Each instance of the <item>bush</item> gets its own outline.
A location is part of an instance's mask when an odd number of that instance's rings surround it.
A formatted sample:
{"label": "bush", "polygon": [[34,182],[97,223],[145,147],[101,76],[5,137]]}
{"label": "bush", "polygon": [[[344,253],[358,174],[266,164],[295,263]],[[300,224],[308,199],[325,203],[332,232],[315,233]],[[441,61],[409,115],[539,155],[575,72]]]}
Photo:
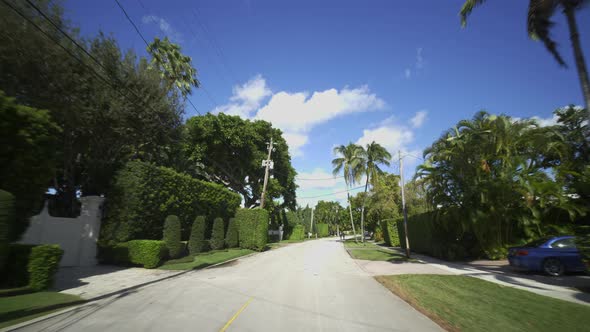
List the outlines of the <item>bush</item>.
{"label": "bush", "polygon": [[303,225],[299,224],[294,226],[290,235],[288,239],[291,240],[304,240],[305,238],[305,229]]}
{"label": "bush", "polygon": [[29,282],[29,287],[34,290],[38,291],[47,289],[53,285],[54,276],[58,269],[60,261],[63,255],[63,250],[57,245],[39,245],[32,248],[30,255],[28,264]]}
{"label": "bush", "polygon": [[9,288],[22,287],[28,285],[29,281],[28,266],[29,259],[32,249],[35,245],[16,244],[14,243],[8,245],[6,261],[4,268],[0,274],[0,286],[3,288]]}
{"label": "bush", "polygon": [[398,230],[398,225],[401,224],[403,225],[403,218],[399,218],[395,220],[387,220],[381,221],[381,227],[383,239],[388,246],[396,247],[400,247],[400,238]]}
{"label": "bush", "polygon": [[6,258],[8,254],[9,238],[9,226],[13,223],[14,217],[14,196],[8,192],[0,189],[0,272],[2,272]]}
{"label": "bush", "polygon": [[327,224],[319,223],[316,225],[317,233],[318,237],[325,237],[329,236],[329,225]]}
{"label": "bush", "polygon": [[211,249],[216,250],[223,249],[225,244],[224,241],[224,222],[222,218],[215,218],[213,225],[212,234],[210,242]]}
{"label": "bush", "polygon": [[160,239],[162,235],[163,221],[167,215],[177,215],[181,221],[181,238],[186,239],[190,236],[191,223],[198,215],[203,215],[210,219],[219,216],[225,219],[231,217],[241,202],[239,195],[220,185],[195,179],[188,175],[176,172],[172,169],[138,161],[131,161],[117,173],[106,203],[106,217],[102,224],[100,238],[101,242],[109,244],[120,242],[125,242],[132,239]]}
{"label": "bush", "polygon": [[268,228],[269,216],[268,211],[259,208],[253,209],[242,209],[237,210],[235,218],[238,225],[239,244],[240,248],[262,251],[266,248],[268,233]]}
{"label": "bush", "polygon": [[151,269],[160,265],[162,261],[168,257],[168,252],[166,244],[164,241],[150,240],[134,240],[127,242],[129,263],[141,265],[145,268]]}
{"label": "bush", "polygon": [[97,247],[98,251],[97,255],[98,259],[101,264],[126,265],[130,265],[129,258],[128,247],[126,242],[109,245],[99,244]]}
{"label": "bush", "polygon": [[207,249],[205,238],[206,220],[204,216],[199,216],[195,218],[192,226],[191,231],[189,242],[189,251],[190,255],[206,251]]}
{"label": "bush", "polygon": [[233,248],[238,247],[239,243],[238,234],[238,226],[235,220],[235,218],[229,218],[228,228],[225,241],[228,248]]}
{"label": "bush", "polygon": [[166,216],[166,219],[164,225],[163,240],[166,244],[167,249],[169,254],[171,258],[176,258],[180,257],[184,250],[181,240],[181,227],[180,222],[177,216],[173,215]]}
{"label": "bush", "polygon": [[59,137],[61,130],[52,120],[49,112],[17,104],[14,98],[9,98],[0,90],[0,188],[11,191],[15,198],[15,218],[9,228],[9,241],[16,241],[28,227],[28,219],[39,211],[42,206],[43,199],[49,180],[55,176],[56,149],[59,143]]}

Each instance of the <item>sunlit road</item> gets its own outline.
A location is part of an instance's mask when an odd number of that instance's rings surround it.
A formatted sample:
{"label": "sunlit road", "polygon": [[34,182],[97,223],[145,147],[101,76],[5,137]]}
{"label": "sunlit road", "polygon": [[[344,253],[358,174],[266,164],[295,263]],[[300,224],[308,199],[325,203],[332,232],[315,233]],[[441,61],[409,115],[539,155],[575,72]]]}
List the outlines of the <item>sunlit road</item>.
{"label": "sunlit road", "polygon": [[336,239],[323,239],[289,246],[242,259],[228,266],[193,272],[171,279],[150,285],[133,292],[102,300],[71,313],[59,316],[26,328],[30,331],[217,331],[225,329],[231,331],[441,331],[438,326],[391,293],[359,268]]}

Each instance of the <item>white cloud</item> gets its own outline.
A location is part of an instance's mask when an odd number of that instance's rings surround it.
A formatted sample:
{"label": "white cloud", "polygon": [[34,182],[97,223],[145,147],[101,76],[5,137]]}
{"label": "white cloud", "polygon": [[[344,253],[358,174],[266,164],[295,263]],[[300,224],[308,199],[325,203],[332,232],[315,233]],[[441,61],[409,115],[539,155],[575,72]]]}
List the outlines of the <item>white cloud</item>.
{"label": "white cloud", "polygon": [[[343,177],[334,177],[332,173],[328,172],[321,168],[317,168],[310,172],[302,172],[297,174],[296,181],[300,190],[321,189],[336,189],[345,190],[345,183]],[[303,180],[298,180],[300,178]]]}
{"label": "white cloud", "polygon": [[237,115],[246,118],[250,118],[254,112],[258,110],[263,100],[272,94],[272,92],[266,85],[265,79],[260,75],[256,75],[256,76],[240,86],[235,86],[233,89],[233,93],[228,104],[222,105],[215,108],[212,112],[214,113],[218,113],[222,112],[231,115]]}
{"label": "white cloud", "polygon": [[416,112],[415,116],[411,118],[410,123],[411,121],[412,127],[417,128],[421,127],[427,118],[427,116],[428,112],[426,110],[423,110]]}
{"label": "white cloud", "polygon": [[415,66],[418,71],[424,67],[424,60],[422,54],[423,49],[424,48],[420,47],[416,49],[416,59]]}
{"label": "white cloud", "polygon": [[171,26],[165,19],[155,15],[149,15],[142,17],[142,24],[156,24],[161,32],[172,40],[178,42],[182,41],[182,35],[174,29]]}
{"label": "white cloud", "polygon": [[405,71],[405,77],[406,79],[410,79],[411,77],[411,70],[410,68],[406,68]]}
{"label": "white cloud", "polygon": [[[332,89],[310,93],[306,92],[291,92],[281,91],[274,93],[267,87],[265,79],[261,75],[257,75],[241,86],[234,87],[229,103],[217,107],[211,112],[216,113],[223,113],[240,116],[247,119],[264,120],[272,123],[274,127],[281,129],[290,149],[292,156],[297,157],[303,156],[302,147],[309,142],[308,134],[313,127],[340,116],[353,113],[377,110],[384,108],[385,102],[370,91],[367,85],[352,89],[347,87],[340,90]],[[269,101],[263,107],[263,101],[270,96]]]}
{"label": "white cloud", "polygon": [[537,116],[533,116],[532,119],[536,120],[538,124],[542,127],[548,126],[552,126],[557,124],[558,118],[556,115],[551,116],[553,117],[547,118],[541,118]]}
{"label": "white cloud", "polygon": [[365,146],[373,141],[377,142],[388,150],[392,155],[398,151],[398,150],[407,151],[407,146],[414,140],[414,134],[412,130],[403,126],[391,124],[389,125],[381,126],[376,128],[363,130],[363,135],[355,143]]}
{"label": "white cloud", "polygon": [[410,79],[413,73],[415,77],[423,68],[424,68],[426,63],[422,54],[424,48],[420,47],[416,49],[416,51],[415,60],[413,66],[413,72],[411,67],[406,67],[404,72],[404,76],[406,79]]}

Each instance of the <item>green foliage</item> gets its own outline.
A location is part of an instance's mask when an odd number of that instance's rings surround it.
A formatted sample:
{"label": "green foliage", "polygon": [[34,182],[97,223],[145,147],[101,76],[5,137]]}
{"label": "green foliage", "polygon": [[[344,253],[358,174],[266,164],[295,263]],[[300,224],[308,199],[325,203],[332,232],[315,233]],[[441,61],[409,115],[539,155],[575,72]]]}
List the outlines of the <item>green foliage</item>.
{"label": "green foliage", "polygon": [[400,247],[400,239],[398,230],[399,224],[403,224],[403,218],[396,218],[395,220],[389,219],[381,221],[381,226],[380,228],[382,232],[383,239],[388,246],[396,247]]}
{"label": "green foliage", "polygon": [[178,44],[171,43],[167,36],[162,40],[156,37],[152,43],[146,49],[152,57],[152,66],[156,68],[160,71],[162,79],[169,83],[169,90],[174,86],[180,91],[183,96],[190,94],[192,86],[199,87],[199,82],[197,79],[197,70],[192,67],[192,58],[181,53],[181,48]]}
{"label": "green foliage", "polygon": [[206,218],[203,216],[197,216],[194,220],[191,228],[191,232],[189,242],[189,253],[192,255],[198,253],[203,252],[207,250],[207,244],[205,240],[206,222]]}
{"label": "green foliage", "polygon": [[32,248],[30,254],[28,263],[29,283],[30,288],[37,291],[47,289],[52,286],[54,276],[59,267],[59,264],[63,254],[63,250],[57,245],[39,245]]}
{"label": "green foliage", "polygon": [[226,246],[229,248],[233,248],[238,247],[239,243],[238,232],[238,226],[236,222],[235,218],[229,218],[228,228],[225,240]]}
{"label": "green foliage", "polygon": [[259,208],[249,209],[241,208],[237,210],[235,218],[238,224],[239,244],[240,248],[246,249],[250,249],[259,251],[263,251],[266,247],[268,235],[268,224],[269,218],[268,211]]}
{"label": "green foliage", "polygon": [[163,240],[166,244],[167,249],[169,254],[171,258],[176,258],[180,256],[184,251],[184,246],[181,240],[181,225],[179,220],[177,216],[173,215],[166,216],[166,219],[164,225]]}
{"label": "green foliage", "polygon": [[190,231],[190,222],[200,215],[205,215],[209,219],[215,216],[231,217],[240,203],[240,198],[238,194],[232,192],[220,185],[199,180],[165,167],[160,167],[147,163],[132,160],[117,175],[107,203],[107,213],[101,229],[101,242],[124,242],[131,239],[161,239],[164,218],[169,214],[177,215],[181,221],[182,239],[188,238]]}
{"label": "green foliage", "polygon": [[9,229],[13,222],[14,218],[14,196],[8,192],[0,189],[0,271],[3,271],[4,264],[6,260],[8,254],[9,240]]}
{"label": "green foliage", "polygon": [[329,236],[329,225],[327,224],[319,224],[319,222],[316,226],[317,233],[318,237],[325,237]]}
{"label": "green foliage", "polygon": [[304,240],[305,238],[305,229],[302,224],[298,224],[294,226],[288,238],[288,240]]}
{"label": "green foliage", "polygon": [[30,245],[11,243],[8,247],[5,265],[3,269],[0,269],[0,288],[14,288],[28,285],[29,281],[29,274],[27,269],[30,255],[34,245]]}
{"label": "green foliage", "polygon": [[224,241],[224,222],[222,218],[215,218],[213,225],[212,232],[211,240],[210,241],[210,245],[212,250],[216,250],[223,249],[225,244]]}
{"label": "green foliage", "polygon": [[0,90],[0,188],[9,189],[15,197],[15,217],[8,228],[10,232],[8,238],[11,242],[17,240],[26,229],[29,217],[37,213],[41,206],[44,194],[55,171],[55,151],[57,147],[58,139],[61,130],[53,121],[48,111],[32,108],[17,104],[14,98],[9,98]]}
{"label": "green foliage", "polygon": [[142,266],[149,269],[159,266],[168,256],[168,250],[164,241],[148,240],[134,240],[127,242],[128,258],[130,263]]}
{"label": "green foliage", "polygon": [[266,199],[269,202],[282,197],[283,202],[281,207],[295,209],[295,178],[296,172],[292,166],[287,144],[280,130],[272,127],[269,122],[259,120],[253,121],[221,113],[216,115],[210,114],[188,118],[185,126],[184,151],[187,159],[191,162],[184,171],[194,176],[201,176],[206,173],[211,180],[228,187],[242,195],[247,208],[257,206],[262,190],[264,172],[260,172],[260,161],[267,157],[267,143],[272,136],[275,149],[272,154],[274,165],[274,170],[273,178],[269,180]]}

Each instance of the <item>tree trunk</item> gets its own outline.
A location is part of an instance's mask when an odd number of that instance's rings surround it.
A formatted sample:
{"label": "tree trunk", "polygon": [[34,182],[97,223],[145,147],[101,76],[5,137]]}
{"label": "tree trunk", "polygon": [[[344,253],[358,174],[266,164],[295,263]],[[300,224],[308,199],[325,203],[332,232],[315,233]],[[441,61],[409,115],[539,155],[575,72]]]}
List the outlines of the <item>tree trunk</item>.
{"label": "tree trunk", "polygon": [[577,25],[573,6],[565,5],[564,12],[567,18],[570,34],[570,38],[572,45],[577,69],[579,77],[583,95],[584,100],[586,108],[589,108],[590,102],[590,82],[585,62],[584,57],[579,38],[578,28]]}
{"label": "tree trunk", "polygon": [[352,210],[350,196],[348,189],[348,184],[347,186],[347,195],[349,204],[349,208],[351,223],[352,228],[355,242],[357,242],[356,234],[354,224]]}
{"label": "tree trunk", "polygon": [[369,176],[367,173],[367,176],[364,193],[365,193],[364,197],[363,198],[363,202],[361,210],[361,242],[365,243],[364,242],[365,237],[364,226],[364,215],[366,200],[366,198],[369,180]]}

